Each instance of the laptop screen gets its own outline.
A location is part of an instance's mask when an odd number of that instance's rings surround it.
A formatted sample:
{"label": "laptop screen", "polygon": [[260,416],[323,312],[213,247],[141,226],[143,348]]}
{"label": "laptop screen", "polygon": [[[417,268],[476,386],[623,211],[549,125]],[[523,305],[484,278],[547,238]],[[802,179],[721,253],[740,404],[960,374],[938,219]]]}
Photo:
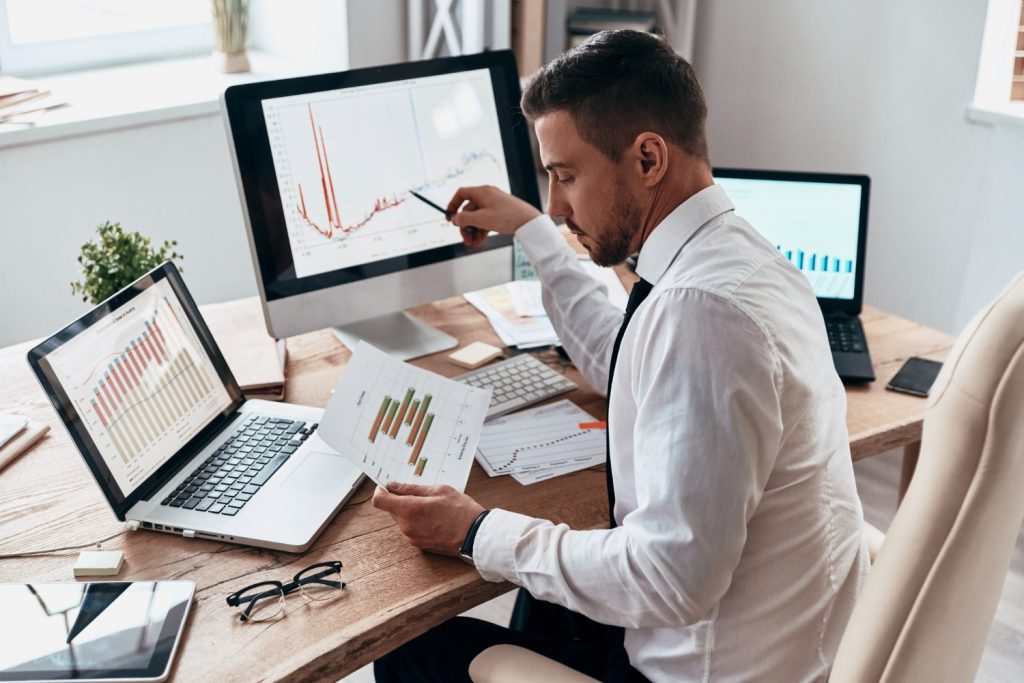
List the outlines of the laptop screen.
{"label": "laptop screen", "polygon": [[31,351],[29,357],[53,403],[92,465],[98,466],[102,477],[123,500],[132,494],[218,417],[237,406],[237,387],[172,265],[165,264]]}
{"label": "laptop screen", "polygon": [[868,179],[864,176],[848,176],[725,169],[715,169],[715,181],[725,189],[739,216],[746,220],[767,239],[806,276],[819,300],[859,301],[867,205]]}

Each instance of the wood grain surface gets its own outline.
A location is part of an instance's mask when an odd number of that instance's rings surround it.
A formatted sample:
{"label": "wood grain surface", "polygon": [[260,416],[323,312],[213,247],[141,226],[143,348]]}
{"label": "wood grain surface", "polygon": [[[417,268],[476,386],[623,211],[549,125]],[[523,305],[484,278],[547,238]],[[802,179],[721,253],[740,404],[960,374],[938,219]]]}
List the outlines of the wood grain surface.
{"label": "wood grain surface", "polygon": [[[293,681],[336,680],[441,622],[510,589],[509,584],[489,584],[480,579],[473,568],[457,560],[426,555],[409,546],[388,517],[368,504],[373,484],[366,483],[307,553],[297,555],[152,532],[130,532],[103,545],[105,549],[124,549],[127,562],[118,579],[145,580],[187,578],[197,582],[196,601],[174,669],[175,681]],[[88,470],[32,376],[24,357],[31,343],[0,349],[0,412],[18,413],[51,425],[52,431],[24,456],[0,473],[0,554],[85,543],[116,533],[123,526],[113,516]],[[854,460],[919,441],[924,399],[885,391],[883,386],[910,354],[942,359],[950,347],[952,337],[871,308],[863,316],[878,378],[872,385],[848,388],[848,423]],[[523,488],[510,477],[489,478],[474,464],[467,491],[487,507],[500,507],[569,524],[578,529],[599,528],[607,518],[603,468],[595,468]],[[343,561],[342,578],[349,584],[341,598],[324,604],[310,603],[297,594],[286,597],[286,617],[273,622],[242,624],[223,598],[249,583],[272,579],[285,580],[310,563],[335,559]],[[324,407],[351,354],[327,331],[289,338],[286,401]],[[459,297],[411,309],[413,314],[457,337],[462,345],[477,340],[502,346],[485,319]],[[61,555],[0,561],[0,581],[70,581],[77,551]],[[605,400],[585,383],[575,369],[550,349],[537,355],[581,385],[568,397],[597,418],[606,418]],[[413,363],[451,377],[464,371],[439,354]],[[245,299],[235,306],[259,306],[256,299]]]}

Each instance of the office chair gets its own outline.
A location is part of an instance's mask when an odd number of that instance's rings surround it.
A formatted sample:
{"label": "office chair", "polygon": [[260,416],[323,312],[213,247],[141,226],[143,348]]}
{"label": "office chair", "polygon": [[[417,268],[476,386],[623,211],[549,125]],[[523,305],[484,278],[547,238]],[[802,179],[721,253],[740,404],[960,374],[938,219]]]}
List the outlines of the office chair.
{"label": "office chair", "polygon": [[[921,452],[914,477],[872,567],[839,646],[830,677],[831,683],[973,682],[1024,516],[1024,357],[1024,276],[1023,272],[961,333],[930,393],[925,415]],[[500,644],[484,651],[470,664],[470,677],[477,683],[510,683],[539,679],[551,683],[580,683],[594,680],[522,648]]]}

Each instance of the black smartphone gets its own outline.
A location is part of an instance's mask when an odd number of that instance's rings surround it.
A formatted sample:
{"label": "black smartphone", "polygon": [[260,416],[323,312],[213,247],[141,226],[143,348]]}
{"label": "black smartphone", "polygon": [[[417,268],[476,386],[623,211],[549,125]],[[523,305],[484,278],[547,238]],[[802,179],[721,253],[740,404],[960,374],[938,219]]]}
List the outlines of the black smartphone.
{"label": "black smartphone", "polygon": [[903,392],[919,396],[926,397],[933,383],[942,367],[942,363],[918,357],[910,357],[885,387],[890,390]]}

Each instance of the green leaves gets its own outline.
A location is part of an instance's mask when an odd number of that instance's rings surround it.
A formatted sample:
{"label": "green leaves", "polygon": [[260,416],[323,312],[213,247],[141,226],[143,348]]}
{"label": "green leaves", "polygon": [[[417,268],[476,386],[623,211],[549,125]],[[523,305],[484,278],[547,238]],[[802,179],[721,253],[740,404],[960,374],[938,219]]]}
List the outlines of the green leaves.
{"label": "green leaves", "polygon": [[125,231],[120,224],[107,221],[97,228],[98,239],[84,244],[77,259],[82,271],[83,280],[71,283],[72,292],[82,296],[83,301],[93,304],[100,303],[156,266],[167,260],[182,260],[184,256],[174,250],[178,241],[168,240],[157,250],[152,247],[151,239],[136,232]]}

